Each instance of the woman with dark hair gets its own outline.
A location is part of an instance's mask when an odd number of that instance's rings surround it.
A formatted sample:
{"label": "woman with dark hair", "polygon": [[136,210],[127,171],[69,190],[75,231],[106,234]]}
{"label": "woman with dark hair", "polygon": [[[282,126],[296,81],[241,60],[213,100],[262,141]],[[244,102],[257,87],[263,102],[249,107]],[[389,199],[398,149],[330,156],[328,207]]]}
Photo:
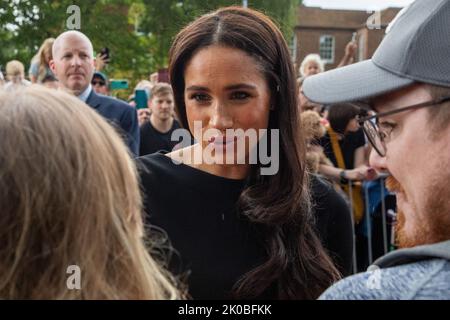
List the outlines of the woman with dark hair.
{"label": "woman with dark hair", "polygon": [[[280,31],[270,19],[259,12],[238,7],[229,7],[204,15],[183,29],[176,37],[170,51],[170,75],[178,116],[184,128],[188,128],[199,143],[168,154],[157,153],[140,158],[141,180],[146,197],[145,205],[149,223],[165,229],[180,259],[172,261],[171,271],[190,270],[188,281],[191,296],[196,299],[246,298],[251,299],[314,299],[340,277],[339,273],[316,235],[309,197],[309,180],[305,168],[305,150],[298,113],[295,74],[287,45]],[[261,153],[264,138],[271,139],[269,152],[273,161],[278,163],[274,172],[267,173]],[[267,130],[266,135],[255,142],[249,136],[236,133],[240,129],[246,132]],[[231,155],[232,162],[208,161],[224,155]],[[243,154],[239,155],[241,141],[245,141]],[[260,154],[255,163],[250,160],[255,154]]]}
{"label": "woman with dark hair", "polygon": [[[358,122],[358,119],[366,115],[366,111],[356,105],[349,103],[342,103],[329,106],[328,111],[328,118],[329,124],[326,135],[319,140],[319,145],[323,148],[323,152],[333,165],[329,165],[323,164],[319,166],[319,172],[325,176],[339,183],[352,201],[353,213],[355,225],[359,223],[363,217],[365,210],[365,206],[362,192],[361,181],[368,180],[372,180],[377,177],[377,173],[367,165],[368,161],[366,154],[366,143],[363,131]],[[352,188],[348,187],[350,182],[353,186]]]}
{"label": "woman with dark hair", "polygon": [[346,103],[341,103],[328,106],[328,115],[327,119],[329,123],[326,135],[320,139],[319,144],[323,147],[325,155],[331,160],[335,167],[335,171],[327,168],[321,168],[321,173],[332,178],[338,179],[343,176],[348,179],[355,180],[363,180],[371,178],[372,172],[366,164],[367,162],[365,148],[366,143],[364,134],[358,123],[358,119],[366,114],[364,110],[354,104]]}

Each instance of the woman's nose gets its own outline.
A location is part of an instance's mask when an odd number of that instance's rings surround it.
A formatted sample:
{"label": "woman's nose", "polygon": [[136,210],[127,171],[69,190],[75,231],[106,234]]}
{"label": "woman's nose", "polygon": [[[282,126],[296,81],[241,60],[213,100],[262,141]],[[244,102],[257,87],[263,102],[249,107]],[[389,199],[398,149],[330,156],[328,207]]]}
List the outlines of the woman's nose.
{"label": "woman's nose", "polygon": [[232,117],[227,110],[226,106],[223,105],[219,103],[217,103],[213,108],[212,114],[210,118],[210,126],[219,130],[223,130],[234,127],[233,126],[233,119]]}

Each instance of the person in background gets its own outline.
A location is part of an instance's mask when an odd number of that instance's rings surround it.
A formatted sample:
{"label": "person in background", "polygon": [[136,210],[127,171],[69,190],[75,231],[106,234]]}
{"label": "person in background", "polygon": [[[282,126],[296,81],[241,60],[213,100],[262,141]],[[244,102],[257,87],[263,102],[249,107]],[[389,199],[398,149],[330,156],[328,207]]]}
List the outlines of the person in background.
{"label": "person in background", "polygon": [[52,90],[39,86],[13,92],[0,92],[0,190],[0,205],[2,209],[0,223],[0,298],[5,299],[42,299],[46,300],[77,299],[132,299],[180,299],[183,295],[173,277],[147,252],[159,250],[153,240],[142,238],[145,234],[142,213],[142,201],[134,162],[128,154],[126,146],[112,127],[93,110],[78,99],[60,90]]}
{"label": "person in background", "polygon": [[25,79],[25,75],[24,66],[21,62],[16,60],[12,60],[7,63],[6,68],[6,78],[8,82],[4,86],[4,90],[15,90],[22,89],[27,86],[31,83]]}
{"label": "person in background", "polygon": [[[355,57],[355,53],[358,47],[357,46],[356,42],[353,40],[346,44],[344,55],[337,67],[338,68],[348,65],[352,64],[354,61]],[[354,37],[356,37],[356,34],[354,34]]]}
{"label": "person in background", "polygon": [[110,58],[104,53],[102,54],[101,52],[96,55],[94,63],[95,71],[98,72],[102,72],[107,66],[110,62]]}
{"label": "person in background", "polygon": [[58,36],[53,45],[53,60],[50,61],[50,66],[59,81],[60,88],[76,96],[109,120],[112,125],[116,127],[118,131],[124,139],[130,150],[134,155],[138,155],[139,149],[139,129],[136,109],[132,107],[125,102],[114,98],[96,94],[92,87],[91,82],[94,72],[94,66],[93,49],[91,41],[83,33],[76,31],[67,31]]}
{"label": "person in background", "polygon": [[[349,199],[352,199],[354,218],[355,224],[359,224],[365,214],[365,209],[361,181],[368,180],[373,180],[377,178],[377,174],[375,170],[367,165],[367,160],[365,156],[366,143],[363,131],[358,122],[363,112],[359,107],[351,104],[336,104],[329,107],[327,132],[324,137],[318,139],[318,144],[323,150],[328,159],[330,159],[333,165],[321,164],[319,167],[319,172],[326,177],[339,183],[341,187],[347,194]],[[352,188],[349,187],[349,183],[352,183]]]}
{"label": "person in background", "polygon": [[42,79],[42,83],[41,84],[46,87],[50,89],[57,89],[59,88],[59,84],[58,81],[55,76],[51,75],[48,75]]}
{"label": "person in background", "polygon": [[[335,104],[328,107],[328,121],[327,132],[324,137],[320,138],[318,142],[323,149],[325,154],[331,161],[336,168],[341,168],[341,170],[354,170],[350,172],[344,172],[333,170],[320,170],[321,173],[332,178],[336,178],[339,180],[341,175],[352,180],[363,180],[368,178],[370,169],[367,165],[367,159],[365,158],[366,142],[363,131],[358,122],[363,112],[359,107],[351,104]],[[338,146],[334,145],[334,139],[338,144]]]}
{"label": "person in background", "polygon": [[[302,90],[302,86],[303,82],[306,77],[324,72],[325,68],[325,65],[319,54],[310,54],[305,57],[300,66],[299,71],[301,77],[297,79],[298,86],[299,102],[299,107],[301,112],[311,110],[318,112],[325,120],[327,117],[328,111],[325,106],[311,101],[303,94]],[[337,67],[337,68],[345,66],[350,64],[354,62],[354,57],[357,47],[356,43],[352,40],[346,45],[345,49],[345,53],[343,57]]]}
{"label": "person in background", "polygon": [[145,90],[150,101],[151,95],[151,91],[154,85],[158,84],[157,83],[153,83],[147,80],[142,80],[138,82],[134,90],[134,91],[142,89],[143,90]]}
{"label": "person in background", "polygon": [[388,27],[386,35],[371,59],[346,67],[334,70],[306,79],[303,87],[305,95],[313,101],[324,103],[359,102],[376,111],[374,115],[359,120],[373,148],[370,155],[370,164],[378,171],[388,174],[387,188],[396,194],[397,206],[396,242],[401,249],[391,252],[375,261],[368,271],[346,278],[332,286],[322,295],[320,299],[355,299],[410,300],[450,299],[450,179],[450,54],[450,38],[445,35],[450,28],[450,0],[417,0],[402,10]]}
{"label": "person in background", "polygon": [[[299,69],[299,73],[302,78],[305,78],[309,76],[321,73],[325,71],[325,64],[321,58],[319,54],[308,54],[303,60]],[[354,62],[354,57],[357,47],[356,43],[354,41],[350,41],[346,46],[344,55],[337,67],[337,68],[345,66],[350,64]]]}
{"label": "person in background", "polygon": [[135,100],[135,96],[136,90],[144,90],[146,94],[147,98],[147,108],[141,108],[137,109],[138,115],[139,126],[141,126],[150,119],[151,109],[150,110],[151,97],[151,93],[153,86],[157,83],[153,83],[147,80],[142,80],[138,82],[133,91],[133,93],[129,98],[129,102],[131,106],[136,107],[137,107],[136,101]]}
{"label": "person in background", "polygon": [[154,72],[150,74],[149,78],[150,82],[152,85],[156,85],[158,82],[158,72]]}
{"label": "person in background", "polygon": [[96,71],[93,76],[91,83],[94,90],[97,94],[99,94],[107,96],[109,95],[109,84],[107,76],[103,73],[98,71]]}
{"label": "person in background", "polygon": [[50,68],[49,64],[52,59],[52,47],[55,40],[54,38],[47,38],[42,44],[39,49],[37,53],[33,58],[30,65],[29,73],[29,77],[32,83],[42,83],[42,80],[48,76],[54,75]]}
{"label": "person in background", "polygon": [[302,91],[302,85],[305,78],[299,78],[298,80],[297,78],[298,92],[299,112],[312,111],[316,112],[321,115],[324,120],[324,122],[326,118],[324,117],[323,110],[323,106],[319,104],[314,103],[308,100],[304,95]]}
{"label": "person in background", "polygon": [[148,121],[145,122],[140,128],[140,156],[154,153],[158,151],[165,151],[170,152],[180,141],[176,140],[172,141],[172,133],[181,126],[179,124],[173,117],[174,103],[173,91],[169,84],[159,83],[152,88],[150,103],[151,114]]}
{"label": "person in background", "polygon": [[301,76],[305,77],[323,72],[324,70],[324,63],[321,58],[320,55],[316,54],[308,54],[303,60],[300,67],[299,71]]}

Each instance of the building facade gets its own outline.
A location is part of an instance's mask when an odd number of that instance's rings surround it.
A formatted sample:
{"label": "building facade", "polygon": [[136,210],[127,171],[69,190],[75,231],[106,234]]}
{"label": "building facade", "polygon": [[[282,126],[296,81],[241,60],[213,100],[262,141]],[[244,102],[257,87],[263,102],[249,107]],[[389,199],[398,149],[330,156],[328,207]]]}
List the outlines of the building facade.
{"label": "building facade", "polygon": [[324,61],[326,70],[336,68],[344,56],[346,46],[350,41],[354,40],[358,46],[357,50],[354,57],[355,61],[359,61],[370,59],[383,38],[387,26],[401,9],[399,8],[390,8],[377,12],[373,12],[346,10],[335,10],[323,9],[315,7],[307,7],[302,5],[298,7],[297,16],[297,23],[294,31],[293,52],[293,58],[298,69],[305,56],[311,53],[318,53]]}

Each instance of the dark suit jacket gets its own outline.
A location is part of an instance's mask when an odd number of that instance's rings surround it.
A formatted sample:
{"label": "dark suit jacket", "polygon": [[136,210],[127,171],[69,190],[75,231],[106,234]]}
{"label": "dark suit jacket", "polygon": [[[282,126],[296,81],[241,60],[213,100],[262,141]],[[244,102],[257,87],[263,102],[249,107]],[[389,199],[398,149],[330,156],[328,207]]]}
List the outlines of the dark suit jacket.
{"label": "dark suit jacket", "polygon": [[118,130],[119,134],[123,137],[125,142],[136,157],[139,153],[139,144],[140,134],[137,113],[136,109],[132,107],[125,102],[117,99],[97,94],[92,90],[86,102],[90,106],[94,109],[110,122]]}

